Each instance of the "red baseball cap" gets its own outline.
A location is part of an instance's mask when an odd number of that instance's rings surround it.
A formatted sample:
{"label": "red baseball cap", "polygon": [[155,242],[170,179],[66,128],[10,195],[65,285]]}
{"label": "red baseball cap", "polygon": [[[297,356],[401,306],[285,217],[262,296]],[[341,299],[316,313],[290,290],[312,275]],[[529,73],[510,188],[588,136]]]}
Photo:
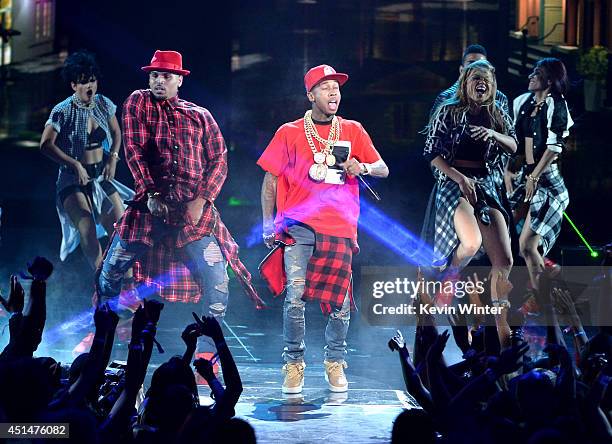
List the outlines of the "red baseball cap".
{"label": "red baseball cap", "polygon": [[304,81],[305,87],[307,92],[309,92],[318,84],[326,80],[334,80],[338,81],[340,86],[346,83],[349,77],[347,74],[341,73],[337,73],[334,68],[328,65],[320,65],[310,69],[304,76]]}
{"label": "red baseball cap", "polygon": [[150,65],[142,67],[141,69],[146,72],[155,71],[160,71],[169,72],[185,76],[190,74],[190,71],[182,68],[182,56],[179,52],[173,51],[168,51],[156,50],[151,60]]}

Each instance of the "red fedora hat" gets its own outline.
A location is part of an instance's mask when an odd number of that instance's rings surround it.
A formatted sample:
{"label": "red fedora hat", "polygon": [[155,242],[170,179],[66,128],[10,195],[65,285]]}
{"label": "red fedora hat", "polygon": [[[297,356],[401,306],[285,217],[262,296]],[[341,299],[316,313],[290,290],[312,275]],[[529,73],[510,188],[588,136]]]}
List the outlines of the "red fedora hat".
{"label": "red fedora hat", "polygon": [[156,50],[149,65],[141,68],[144,72],[157,71],[164,71],[186,76],[190,74],[190,71],[182,68],[182,56],[179,52],[173,51],[168,51]]}
{"label": "red fedora hat", "polygon": [[309,92],[318,84],[326,80],[334,80],[338,81],[340,86],[342,86],[348,80],[349,76],[343,73],[337,73],[334,68],[328,65],[320,65],[310,69],[304,76],[304,81],[305,87],[307,92]]}

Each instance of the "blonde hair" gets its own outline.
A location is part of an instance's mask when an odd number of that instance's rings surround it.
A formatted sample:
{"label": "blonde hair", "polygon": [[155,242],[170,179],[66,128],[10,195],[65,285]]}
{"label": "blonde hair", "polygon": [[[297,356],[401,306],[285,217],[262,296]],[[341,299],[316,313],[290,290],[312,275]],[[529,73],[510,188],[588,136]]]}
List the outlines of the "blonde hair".
{"label": "blonde hair", "polygon": [[428,126],[430,128],[435,125],[435,121],[450,114],[452,124],[455,125],[467,121],[467,117],[472,102],[469,97],[467,90],[467,80],[473,72],[478,71],[483,73],[490,74],[492,80],[491,85],[491,93],[488,99],[480,105],[486,112],[491,128],[502,133],[507,134],[509,130],[507,119],[504,119],[502,112],[496,101],[497,87],[495,69],[491,63],[485,60],[479,60],[469,64],[462,72],[459,79],[455,96],[445,101],[436,111],[432,116]]}

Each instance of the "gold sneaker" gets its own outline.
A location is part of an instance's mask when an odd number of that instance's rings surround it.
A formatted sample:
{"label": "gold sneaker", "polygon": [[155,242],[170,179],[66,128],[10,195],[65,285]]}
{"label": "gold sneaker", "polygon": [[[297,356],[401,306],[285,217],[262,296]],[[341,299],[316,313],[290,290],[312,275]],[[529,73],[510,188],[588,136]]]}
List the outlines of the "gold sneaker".
{"label": "gold sneaker", "polygon": [[324,361],[325,369],[325,378],[329,385],[330,391],[338,393],[345,392],[348,390],[348,382],[344,372],[344,369],[348,367],[347,363],[345,361],[337,362],[331,362],[326,360]]}
{"label": "gold sneaker", "polygon": [[304,362],[300,360],[300,362],[291,363],[287,363],[282,367],[282,371],[285,377],[282,387],[282,393],[289,394],[294,394],[301,393],[303,388],[304,378],[304,370],[306,366]]}

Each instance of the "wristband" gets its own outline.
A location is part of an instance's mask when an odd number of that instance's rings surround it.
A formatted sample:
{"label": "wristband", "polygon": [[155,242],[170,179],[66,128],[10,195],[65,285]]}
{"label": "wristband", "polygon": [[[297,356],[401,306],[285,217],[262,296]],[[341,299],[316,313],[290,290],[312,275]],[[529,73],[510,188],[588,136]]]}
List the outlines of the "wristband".
{"label": "wristband", "polygon": [[363,176],[369,175],[371,171],[370,170],[369,166],[365,163],[362,163],[360,164],[361,170],[360,174]]}
{"label": "wristband", "polygon": [[511,306],[509,300],[505,299],[499,299],[497,300],[492,300],[492,305],[497,306],[499,306],[503,308],[508,308],[508,310]]}
{"label": "wristband", "polygon": [[112,152],[108,155],[112,158],[115,158],[116,160],[120,160],[119,154],[116,152]]}

